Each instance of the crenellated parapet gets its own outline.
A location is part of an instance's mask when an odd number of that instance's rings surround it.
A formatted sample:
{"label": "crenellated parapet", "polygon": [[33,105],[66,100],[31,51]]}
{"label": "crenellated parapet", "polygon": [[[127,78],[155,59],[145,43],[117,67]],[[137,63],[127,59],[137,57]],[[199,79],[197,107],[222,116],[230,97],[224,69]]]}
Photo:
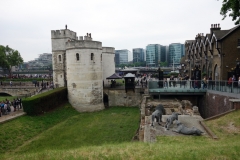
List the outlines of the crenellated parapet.
{"label": "crenellated parapet", "polygon": [[64,29],[60,30],[52,30],[51,33],[51,38],[53,39],[66,38],[77,39],[77,33],[72,31],[68,29]]}
{"label": "crenellated parapet", "polygon": [[75,40],[71,41],[67,41],[66,44],[66,50],[75,49],[98,49],[102,50],[102,42],[96,41],[90,41],[80,40],[74,41]]}

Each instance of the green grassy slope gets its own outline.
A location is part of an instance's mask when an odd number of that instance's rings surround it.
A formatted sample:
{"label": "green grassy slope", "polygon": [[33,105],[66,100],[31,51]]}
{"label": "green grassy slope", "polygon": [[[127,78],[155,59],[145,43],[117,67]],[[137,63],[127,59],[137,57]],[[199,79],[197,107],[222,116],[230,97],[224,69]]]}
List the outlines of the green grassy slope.
{"label": "green grassy slope", "polygon": [[[2,154],[3,159],[56,159],[114,159],[112,160],[121,159],[185,159],[239,159],[240,155],[240,110],[236,111],[217,119],[205,122],[219,138],[217,141],[203,136],[159,136],[157,142],[155,143],[131,142],[131,139],[134,135],[139,123],[139,112],[138,108],[131,108],[117,107],[102,111],[93,113],[74,113],[71,115],[64,117],[53,125],[49,125],[48,129],[41,130],[33,136],[31,137],[29,141],[22,141],[22,145],[15,145],[18,147],[12,147],[8,153],[5,148],[5,154]],[[55,115],[55,112],[44,115],[50,117]],[[8,123],[19,123],[19,119],[18,119]],[[2,133],[2,127],[0,124],[0,133]],[[68,107],[61,110],[70,109],[72,108]],[[231,132],[229,129],[231,126]]]}

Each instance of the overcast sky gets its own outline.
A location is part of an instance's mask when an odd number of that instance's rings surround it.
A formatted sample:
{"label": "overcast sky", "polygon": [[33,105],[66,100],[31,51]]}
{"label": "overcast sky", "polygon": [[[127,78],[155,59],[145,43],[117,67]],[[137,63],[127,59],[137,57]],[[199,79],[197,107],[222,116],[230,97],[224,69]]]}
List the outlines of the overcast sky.
{"label": "overcast sky", "polygon": [[235,25],[228,16],[224,21],[220,13],[222,0],[133,0],[0,0],[0,45],[8,46],[19,51],[25,62],[33,60],[43,53],[51,53],[51,30],[64,29],[66,24],[70,30],[77,32],[77,36],[83,36],[91,32],[93,40],[101,41],[104,46],[113,47],[117,50],[122,49],[127,49],[132,52],[132,48],[145,48],[149,44],[155,44],[168,45],[171,43],[183,43],[187,40],[194,39],[195,35],[199,33],[209,33],[211,25],[219,23],[223,30],[233,28]]}

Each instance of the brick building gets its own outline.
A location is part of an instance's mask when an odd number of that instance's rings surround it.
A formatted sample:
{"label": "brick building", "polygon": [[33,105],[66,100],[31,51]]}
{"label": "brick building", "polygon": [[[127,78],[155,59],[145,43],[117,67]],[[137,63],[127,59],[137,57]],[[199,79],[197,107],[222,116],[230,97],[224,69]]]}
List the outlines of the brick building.
{"label": "brick building", "polygon": [[240,54],[240,24],[230,29],[226,30],[221,30],[220,24],[212,24],[210,29],[210,33],[206,34],[200,33],[196,35],[195,40],[185,40],[185,56],[182,62],[182,74],[188,74],[191,78],[193,71],[197,66],[201,71],[202,75],[206,74],[207,78],[211,76],[213,80],[227,80],[230,76],[235,75],[238,79],[240,72],[239,66]]}

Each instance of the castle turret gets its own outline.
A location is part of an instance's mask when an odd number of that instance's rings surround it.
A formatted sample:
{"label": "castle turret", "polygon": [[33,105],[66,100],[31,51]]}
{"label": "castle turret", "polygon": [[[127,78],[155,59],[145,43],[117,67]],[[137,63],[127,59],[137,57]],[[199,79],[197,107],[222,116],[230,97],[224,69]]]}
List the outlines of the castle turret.
{"label": "castle turret", "polygon": [[97,41],[92,41],[92,39],[88,34],[88,38],[84,37],[84,41],[80,36],[80,40],[72,41],[68,41],[66,44],[66,49],[67,79],[68,97],[69,101],[74,108],[81,112],[89,112],[104,109],[103,100],[103,86],[102,79],[103,81],[102,60],[102,43]]}
{"label": "castle turret", "polygon": [[102,58],[103,74],[103,78],[104,84],[106,84],[109,82],[105,79],[115,73],[115,48],[111,47],[103,47],[102,50]]}
{"label": "castle turret", "polygon": [[70,31],[66,26],[66,29],[58,30],[53,30],[51,31],[52,47],[52,55],[53,73],[53,81],[56,87],[59,87],[66,86],[67,81],[66,76],[66,65],[65,60],[66,62],[66,56],[65,54],[66,50],[65,43],[68,41],[77,39],[76,33],[72,31]]}

